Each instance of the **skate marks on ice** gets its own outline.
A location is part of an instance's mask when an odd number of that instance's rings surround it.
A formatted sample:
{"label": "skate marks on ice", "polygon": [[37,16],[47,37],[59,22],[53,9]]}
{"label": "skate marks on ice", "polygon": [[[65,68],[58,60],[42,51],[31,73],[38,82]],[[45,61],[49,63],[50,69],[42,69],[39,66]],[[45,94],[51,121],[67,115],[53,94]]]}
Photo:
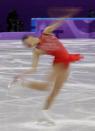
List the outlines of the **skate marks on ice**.
{"label": "skate marks on ice", "polygon": [[[55,124],[51,124],[46,122],[30,121],[24,122],[22,123],[9,125],[9,129],[14,129],[18,129],[18,131],[29,131],[27,130],[31,131],[29,130],[34,131],[61,131],[65,129],[67,131],[77,131],[75,130],[80,131],[80,130],[85,131],[87,130],[88,131],[91,129],[91,131],[94,131],[95,129],[95,121],[91,120],[77,120],[70,119],[66,120],[56,120]],[[17,130],[13,130],[15,131]]]}

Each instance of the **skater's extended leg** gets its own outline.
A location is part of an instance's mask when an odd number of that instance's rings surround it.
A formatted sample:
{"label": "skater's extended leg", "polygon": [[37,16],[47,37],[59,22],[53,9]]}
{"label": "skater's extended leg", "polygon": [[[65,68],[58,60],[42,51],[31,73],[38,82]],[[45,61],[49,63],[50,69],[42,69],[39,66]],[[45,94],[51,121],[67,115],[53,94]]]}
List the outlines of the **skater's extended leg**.
{"label": "skater's extended leg", "polygon": [[68,77],[69,71],[69,66],[65,67],[64,65],[64,68],[62,64],[58,64],[56,65],[55,66],[55,71],[57,75],[53,90],[49,96],[47,100],[45,105],[44,110],[48,110],[51,106],[54,100],[59,93],[62,87],[62,86],[66,81]]}

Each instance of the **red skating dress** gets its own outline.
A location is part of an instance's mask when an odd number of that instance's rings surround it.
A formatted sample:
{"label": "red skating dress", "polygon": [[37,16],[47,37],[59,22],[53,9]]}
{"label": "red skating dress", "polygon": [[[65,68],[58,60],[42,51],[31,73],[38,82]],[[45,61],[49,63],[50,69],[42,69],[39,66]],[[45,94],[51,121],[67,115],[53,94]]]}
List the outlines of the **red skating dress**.
{"label": "red skating dress", "polygon": [[56,64],[54,63],[58,63],[71,64],[69,63],[74,62],[78,61],[84,57],[79,54],[69,54],[69,53],[62,43],[61,43],[55,35],[51,34],[42,34],[40,37],[40,42],[37,46],[37,48],[42,50],[46,52],[45,53],[49,55],[54,56],[54,60],[53,63]]}

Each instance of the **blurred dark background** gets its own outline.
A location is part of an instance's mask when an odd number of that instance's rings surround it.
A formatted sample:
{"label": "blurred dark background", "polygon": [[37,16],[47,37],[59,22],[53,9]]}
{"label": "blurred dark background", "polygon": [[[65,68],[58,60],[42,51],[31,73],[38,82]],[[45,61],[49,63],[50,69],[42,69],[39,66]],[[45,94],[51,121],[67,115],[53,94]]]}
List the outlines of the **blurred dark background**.
{"label": "blurred dark background", "polygon": [[11,32],[16,31],[30,31],[31,27],[31,18],[42,17],[42,18],[47,17],[60,17],[60,14],[64,16],[66,8],[75,7],[81,8],[82,10],[74,17],[94,17],[95,19],[95,0],[19,0],[21,1],[13,0],[0,0],[0,32],[4,32],[7,31]]}

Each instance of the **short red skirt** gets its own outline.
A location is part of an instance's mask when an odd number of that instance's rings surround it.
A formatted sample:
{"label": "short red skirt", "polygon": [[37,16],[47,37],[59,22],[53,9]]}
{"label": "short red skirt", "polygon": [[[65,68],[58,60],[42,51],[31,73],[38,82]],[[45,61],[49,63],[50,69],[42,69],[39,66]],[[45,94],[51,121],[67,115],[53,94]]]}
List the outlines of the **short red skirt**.
{"label": "short red skirt", "polygon": [[56,64],[57,63],[61,63],[68,64],[73,63],[79,61],[84,58],[82,55],[78,54],[69,54],[68,57],[57,57],[55,56],[53,63]]}

